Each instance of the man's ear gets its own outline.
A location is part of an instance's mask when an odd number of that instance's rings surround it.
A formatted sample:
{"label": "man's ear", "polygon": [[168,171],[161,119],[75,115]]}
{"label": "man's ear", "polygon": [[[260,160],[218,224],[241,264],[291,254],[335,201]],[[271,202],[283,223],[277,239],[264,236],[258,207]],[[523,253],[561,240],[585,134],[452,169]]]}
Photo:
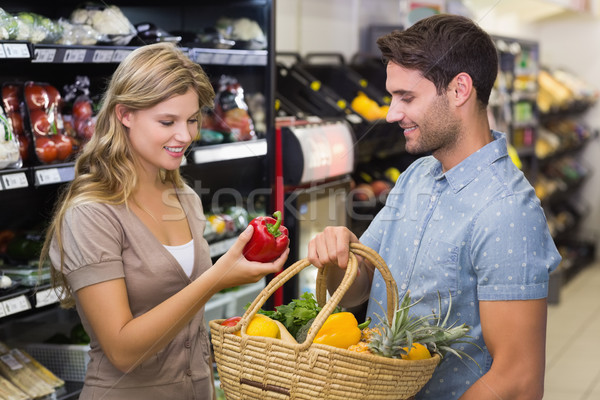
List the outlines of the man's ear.
{"label": "man's ear", "polygon": [[454,100],[456,107],[462,106],[472,95],[475,95],[473,85],[472,79],[468,73],[461,72],[452,80],[451,85],[451,94],[450,98]]}
{"label": "man's ear", "polygon": [[131,119],[131,113],[128,108],[121,104],[117,104],[115,108],[116,115],[117,117],[124,126],[128,128],[130,127]]}

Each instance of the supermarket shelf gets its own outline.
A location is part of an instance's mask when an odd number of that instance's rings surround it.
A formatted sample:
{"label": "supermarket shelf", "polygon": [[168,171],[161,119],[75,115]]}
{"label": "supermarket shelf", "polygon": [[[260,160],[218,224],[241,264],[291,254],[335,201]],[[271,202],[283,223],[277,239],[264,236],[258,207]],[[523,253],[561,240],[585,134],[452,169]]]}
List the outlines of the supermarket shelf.
{"label": "supermarket shelf", "polygon": [[9,289],[3,290],[0,294],[0,320],[13,315],[24,313],[31,310],[40,309],[49,305],[58,304],[59,300],[55,292],[48,283],[37,287],[19,286]]}
{"label": "supermarket shelf", "polygon": [[59,45],[39,44],[34,46],[34,54],[31,61],[35,63],[56,63],[61,64],[84,63],[119,63],[130,53],[135,49],[134,47],[122,46],[90,46],[68,45]]}
{"label": "supermarket shelf", "polygon": [[[72,180],[74,176],[74,163],[60,163],[62,164],[41,165],[16,169],[10,169],[0,170],[0,191],[5,190],[10,190],[54,184],[64,183]],[[204,164],[222,161],[228,161],[252,157],[261,157],[266,155],[267,149],[266,139],[260,139],[255,141],[230,143],[211,146],[197,147],[191,150],[192,159],[194,164]],[[182,166],[187,165],[189,161],[184,158],[182,162]]]}
{"label": "supermarket shelf", "polygon": [[[0,291],[0,321],[2,318],[53,305],[58,304],[59,300],[53,288],[48,284],[44,284],[36,287],[18,286],[6,290]],[[209,246],[211,257],[217,257],[225,253],[233,244],[237,240],[237,236],[211,243]],[[255,291],[253,289],[242,289],[239,293],[245,293],[245,290]],[[261,286],[264,287],[264,281]]]}
{"label": "supermarket shelf", "polygon": [[29,168],[20,168],[18,169],[10,169],[0,170],[0,190],[8,190],[15,189],[24,188],[29,186]]}
{"label": "supermarket shelf", "polygon": [[[0,59],[28,60],[34,63],[71,64],[76,63],[90,63],[94,64],[113,63],[119,63],[137,47],[133,46],[83,45],[34,44],[21,41],[0,41]],[[263,50],[216,49],[205,48],[183,48],[192,60],[203,65],[228,65],[251,66],[266,66],[268,61],[268,52]]]}
{"label": "supermarket shelf", "polygon": [[31,43],[20,41],[0,41],[0,59],[31,59],[33,56],[33,46]]}
{"label": "supermarket shelf", "polygon": [[261,157],[266,155],[267,151],[267,146],[266,139],[260,139],[252,141],[245,141],[201,147],[196,147],[191,150],[192,159],[195,164],[203,164],[222,161],[226,161],[254,157]]}
{"label": "supermarket shelf", "polygon": [[[44,284],[36,287],[18,286],[6,290],[0,291],[0,320],[4,319],[3,318],[52,305],[58,304],[59,300],[53,288],[48,284]],[[211,257],[217,257],[225,253],[233,244],[237,240],[237,236],[212,243],[209,246]],[[244,290],[249,290],[254,293],[254,289],[242,289],[239,293],[245,293]],[[261,286],[264,287],[264,281]]]}
{"label": "supermarket shelf", "polygon": [[252,66],[267,66],[267,50],[242,50],[226,49],[189,48],[188,52],[188,56],[194,61],[202,65],[214,64],[217,65],[229,65]]}

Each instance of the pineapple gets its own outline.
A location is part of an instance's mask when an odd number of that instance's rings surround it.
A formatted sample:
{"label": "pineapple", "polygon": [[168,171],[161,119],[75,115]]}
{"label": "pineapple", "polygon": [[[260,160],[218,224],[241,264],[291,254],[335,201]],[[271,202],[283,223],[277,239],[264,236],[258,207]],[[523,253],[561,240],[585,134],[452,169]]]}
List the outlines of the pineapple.
{"label": "pineapple", "polygon": [[349,346],[348,350],[355,352],[362,353],[371,353],[370,348],[369,350],[368,342],[360,340],[357,344]]}
{"label": "pineapple", "polygon": [[391,322],[386,317],[382,317],[376,314],[380,321],[377,331],[374,331],[369,342],[369,347],[372,353],[378,355],[391,358],[400,358],[408,353],[403,347],[412,348],[412,330],[416,322],[416,318],[408,315],[411,305],[408,291],[399,306],[394,311],[394,316]]}
{"label": "pineapple", "polygon": [[361,331],[361,341],[364,342],[369,342],[373,336],[373,335],[378,334],[380,334],[380,329],[378,328],[366,328]]}
{"label": "pineapple", "polygon": [[[450,347],[456,343],[473,343],[462,340],[467,334],[470,328],[464,324],[457,326],[447,325],[452,303],[451,296],[448,311],[442,321],[441,313],[419,317],[409,314],[410,307],[418,302],[411,304],[410,293],[408,291],[398,306],[394,311],[393,318],[390,322],[386,316],[382,317],[376,314],[380,321],[379,325],[375,328],[370,329],[371,336],[368,340],[368,347],[373,354],[393,358],[406,358],[409,349],[413,349],[413,343],[423,344],[432,354],[437,353],[443,358],[445,354],[451,353],[461,358],[465,356],[474,361],[468,354]],[[439,310],[441,310],[441,298],[438,293]]]}

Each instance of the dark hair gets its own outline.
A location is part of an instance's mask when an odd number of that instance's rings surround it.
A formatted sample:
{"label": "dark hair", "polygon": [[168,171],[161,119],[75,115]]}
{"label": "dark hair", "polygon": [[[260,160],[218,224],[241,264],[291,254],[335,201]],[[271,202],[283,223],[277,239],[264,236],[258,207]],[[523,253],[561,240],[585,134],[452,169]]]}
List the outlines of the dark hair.
{"label": "dark hair", "polygon": [[377,41],[385,62],[393,62],[405,68],[416,70],[420,71],[424,77],[434,83],[439,94],[444,93],[450,82],[457,74],[464,72],[470,75],[477,94],[477,98],[483,105],[487,106],[492,88],[495,82],[498,71],[498,57],[496,49],[491,37],[474,22],[468,18],[462,16],[446,14],[438,14],[419,21],[404,31],[397,30],[381,37]]}

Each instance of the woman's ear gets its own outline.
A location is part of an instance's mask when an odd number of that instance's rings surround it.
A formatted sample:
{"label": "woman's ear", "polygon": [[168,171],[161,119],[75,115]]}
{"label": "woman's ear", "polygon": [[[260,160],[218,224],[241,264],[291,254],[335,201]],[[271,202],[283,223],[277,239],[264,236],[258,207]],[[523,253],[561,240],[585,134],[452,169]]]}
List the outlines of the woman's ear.
{"label": "woman's ear", "polygon": [[456,75],[451,84],[451,96],[454,100],[457,107],[463,105],[471,96],[475,94],[474,91],[472,79],[469,74],[463,72]]}
{"label": "woman's ear", "polygon": [[117,104],[115,108],[115,112],[117,117],[122,124],[126,127],[129,128],[130,126],[131,120],[131,113],[125,106],[121,104]]}

